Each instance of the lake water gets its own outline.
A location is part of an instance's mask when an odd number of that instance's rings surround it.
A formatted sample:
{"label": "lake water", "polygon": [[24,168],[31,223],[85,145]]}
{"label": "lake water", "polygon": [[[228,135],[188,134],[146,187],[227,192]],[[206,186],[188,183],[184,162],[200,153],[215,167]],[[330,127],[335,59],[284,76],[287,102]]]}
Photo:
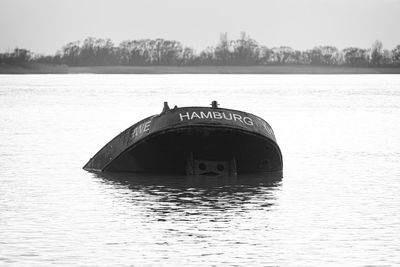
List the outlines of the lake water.
{"label": "lake water", "polygon": [[[400,75],[87,75],[48,75],[0,76],[0,266],[39,266],[56,265],[79,266],[212,266],[392,266],[400,264]],[[284,166],[282,181],[272,184],[262,182],[232,183],[221,181],[189,182],[182,177],[137,177],[127,182],[124,178],[104,177],[80,169],[105,143],[132,124],[147,116],[161,112],[163,101],[169,101],[170,106],[208,106],[212,100],[218,100],[222,107],[244,110],[264,118],[273,128],[283,154]]]}

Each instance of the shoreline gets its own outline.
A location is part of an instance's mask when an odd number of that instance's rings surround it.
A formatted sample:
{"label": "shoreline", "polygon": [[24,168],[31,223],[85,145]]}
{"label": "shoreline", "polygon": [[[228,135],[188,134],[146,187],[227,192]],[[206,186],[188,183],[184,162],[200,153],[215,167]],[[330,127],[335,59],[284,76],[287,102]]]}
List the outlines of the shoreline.
{"label": "shoreline", "polygon": [[0,74],[400,74],[400,67],[380,67],[376,68],[362,67],[332,66],[102,66],[80,67],[70,67],[63,65],[32,64],[26,67],[20,66],[0,65]]}

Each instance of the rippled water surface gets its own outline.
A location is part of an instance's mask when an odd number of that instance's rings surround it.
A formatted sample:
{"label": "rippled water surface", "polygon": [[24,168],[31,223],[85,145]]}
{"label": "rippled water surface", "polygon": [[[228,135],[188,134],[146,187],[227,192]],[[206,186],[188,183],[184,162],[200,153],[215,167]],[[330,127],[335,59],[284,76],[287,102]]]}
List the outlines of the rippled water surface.
{"label": "rippled water surface", "polygon": [[[21,266],[73,265],[80,266],[230,266],[344,266],[394,266],[400,263],[400,75],[111,75],[36,75],[14,76],[0,75],[0,265]],[[118,133],[143,118],[161,112],[163,100],[178,106],[204,106],[217,99],[223,107],[244,110],[264,118],[273,127],[284,157],[284,171],[282,181],[270,183],[263,177],[239,177],[235,180],[209,179],[200,181],[183,177],[126,176],[112,177],[93,174],[81,169],[93,154]]]}

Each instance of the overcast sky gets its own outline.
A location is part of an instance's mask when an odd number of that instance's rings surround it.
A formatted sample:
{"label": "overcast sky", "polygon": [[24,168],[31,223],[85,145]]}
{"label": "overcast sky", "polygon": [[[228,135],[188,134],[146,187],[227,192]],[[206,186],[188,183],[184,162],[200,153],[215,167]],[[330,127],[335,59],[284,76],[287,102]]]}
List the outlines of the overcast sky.
{"label": "overcast sky", "polygon": [[237,39],[243,30],[261,44],[270,47],[286,45],[296,49],[304,50],[319,45],[333,45],[341,49],[349,46],[368,47],[377,39],[382,41],[384,48],[391,49],[400,42],[400,0],[249,0],[86,0],[0,0],[0,51],[3,52],[17,47],[26,48],[38,53],[53,54],[68,42],[82,40],[87,37],[110,38],[117,44],[126,39],[160,38],[177,40],[199,51],[209,46],[215,46],[218,42],[220,33],[227,32],[229,39]]}

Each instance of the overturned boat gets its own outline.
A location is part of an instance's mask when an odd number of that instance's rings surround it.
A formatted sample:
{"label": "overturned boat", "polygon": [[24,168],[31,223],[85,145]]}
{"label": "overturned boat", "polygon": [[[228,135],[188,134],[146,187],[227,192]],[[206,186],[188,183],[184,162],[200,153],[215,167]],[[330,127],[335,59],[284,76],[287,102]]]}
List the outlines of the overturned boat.
{"label": "overturned boat", "polygon": [[169,108],[167,102],[164,102],[164,107],[161,113],[144,119],[128,128],[113,139],[91,158],[83,168],[88,171],[105,172],[144,173],[167,174],[182,174],[200,176],[227,176],[241,174],[282,172],[282,155],[271,126],[264,120],[252,114],[236,110],[219,108],[217,102],[213,101],[210,107],[195,107]]}

